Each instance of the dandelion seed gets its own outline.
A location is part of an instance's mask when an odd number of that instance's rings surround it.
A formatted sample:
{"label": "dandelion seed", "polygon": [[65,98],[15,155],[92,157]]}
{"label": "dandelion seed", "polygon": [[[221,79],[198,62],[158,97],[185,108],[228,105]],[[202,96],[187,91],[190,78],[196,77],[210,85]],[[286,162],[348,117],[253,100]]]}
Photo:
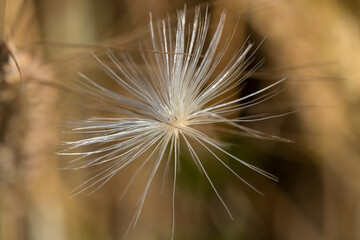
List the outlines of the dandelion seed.
{"label": "dandelion seed", "polygon": [[[231,42],[231,36],[223,47],[219,48],[220,40],[225,22],[225,12],[222,13],[213,36],[208,40],[210,16],[206,8],[205,15],[201,15],[200,7],[196,7],[194,19],[189,27],[186,21],[186,9],[178,12],[175,34],[173,33],[170,18],[157,22],[156,27],[150,19],[150,28],[152,53],[146,52],[141,53],[143,63],[140,67],[130,55],[121,50],[118,55],[108,50],[107,55],[111,62],[112,66],[106,64],[94,54],[94,56],[105,71],[127,94],[124,94],[105,88],[81,73],[81,89],[100,100],[103,109],[122,116],[111,118],[93,118],[75,123],[71,132],[86,135],[82,139],[64,143],[69,146],[59,154],[77,156],[72,162],[70,169],[78,169],[98,166],[102,171],[74,190],[75,195],[90,189],[97,190],[121,170],[141,158],[141,164],[130,180],[125,193],[140,171],[147,165],[154,164],[138,204],[138,208],[132,221],[132,226],[136,225],[153,178],[158,172],[161,164],[165,164],[168,172],[173,160],[173,183],[172,193],[173,221],[172,236],[174,235],[175,213],[175,188],[180,149],[180,142],[184,143],[194,162],[204,175],[231,218],[231,213],[213,183],[204,166],[203,161],[192,144],[192,141],[205,149],[213,159],[217,161],[248,186],[256,191],[261,193],[241,177],[220,158],[220,153],[273,180],[278,180],[275,176],[246,162],[227,151],[220,140],[215,139],[202,130],[204,126],[219,127],[217,130],[266,139],[287,140],[251,129],[240,124],[244,122],[262,120],[278,116],[270,116],[256,115],[244,117],[231,117],[235,113],[260,103],[274,96],[281,90],[280,86],[284,79],[278,81],[249,95],[234,99],[228,96],[232,90],[237,89],[251,73],[244,70],[249,66],[254,49],[252,44],[245,45],[235,52],[226,67],[216,74],[216,70]],[[79,151],[84,147],[93,147],[93,151]],[[205,46],[207,39],[210,44]]]}

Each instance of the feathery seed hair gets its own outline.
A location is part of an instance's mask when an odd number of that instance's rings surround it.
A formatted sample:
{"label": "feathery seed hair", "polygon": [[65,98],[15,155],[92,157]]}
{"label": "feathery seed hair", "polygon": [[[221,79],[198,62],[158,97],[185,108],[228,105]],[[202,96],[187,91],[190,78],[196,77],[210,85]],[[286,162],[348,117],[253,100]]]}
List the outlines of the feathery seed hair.
{"label": "feathery seed hair", "polygon": [[[234,99],[233,90],[238,88],[252,72],[245,71],[251,61],[253,44],[245,44],[233,54],[233,56],[220,72],[215,74],[217,68],[229,46],[231,36],[220,50],[219,46],[226,15],[225,10],[221,15],[215,31],[207,46],[210,15],[207,8],[204,15],[201,14],[200,7],[196,7],[193,22],[189,27],[186,20],[186,9],[178,11],[176,31],[172,29],[170,18],[158,21],[156,27],[150,19],[151,53],[144,51],[141,55],[143,65],[137,64],[130,54],[123,51],[116,53],[108,50],[107,55],[113,66],[107,64],[94,54],[103,69],[126,93],[122,94],[114,90],[107,89],[82,74],[81,89],[99,100],[105,110],[121,116],[112,118],[97,117],[73,123],[72,133],[81,134],[82,139],[64,143],[69,146],[59,154],[77,156],[68,168],[75,169],[94,167],[101,169],[99,173],[75,189],[75,195],[89,189],[97,190],[121,170],[137,160],[142,159],[141,164],[130,180],[127,190],[138,174],[147,164],[152,164],[152,170],[140,199],[136,213],[132,221],[133,227],[137,222],[150,186],[162,163],[166,164],[165,171],[169,171],[170,161],[173,161],[173,188],[172,192],[173,210],[173,230],[175,221],[174,203],[176,179],[181,142],[186,146],[194,162],[203,173],[231,218],[231,213],[212,182],[192,142],[206,150],[213,159],[221,164],[239,179],[257,192],[261,193],[248,183],[223,161],[218,155],[223,154],[257,172],[273,180],[278,180],[275,176],[246,162],[230,153],[225,148],[223,142],[208,135],[202,130],[204,126],[218,127],[219,132],[225,129],[238,135],[246,135],[266,139],[287,140],[260,132],[241,125],[242,122],[255,121],[279,116],[261,116],[233,117],[235,113],[265,101],[278,93],[284,78],[248,95]],[[94,150],[82,152],[82,147],[94,147]]]}

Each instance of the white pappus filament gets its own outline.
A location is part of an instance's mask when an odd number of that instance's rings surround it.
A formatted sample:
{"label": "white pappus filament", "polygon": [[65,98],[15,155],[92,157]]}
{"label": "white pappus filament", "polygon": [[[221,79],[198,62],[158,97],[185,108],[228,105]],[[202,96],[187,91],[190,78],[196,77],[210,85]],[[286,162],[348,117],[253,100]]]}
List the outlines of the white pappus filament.
{"label": "white pappus filament", "polygon": [[[143,64],[139,64],[128,54],[123,51],[116,54],[108,50],[107,55],[111,61],[112,68],[94,55],[106,72],[125,92],[124,94],[104,88],[84,75],[80,74],[83,79],[81,83],[82,90],[99,99],[104,109],[120,116],[112,118],[93,118],[73,123],[72,133],[81,134],[82,139],[64,143],[69,146],[59,154],[77,156],[68,168],[76,169],[99,166],[99,173],[74,190],[76,194],[90,188],[96,190],[102,186],[121,170],[141,158],[141,164],[130,180],[127,190],[140,171],[147,165],[152,165],[151,172],[139,201],[137,210],[132,222],[133,227],[137,222],[150,186],[162,163],[166,164],[166,173],[173,165],[173,188],[172,193],[173,215],[173,230],[175,222],[175,213],[174,206],[176,178],[180,149],[180,141],[187,148],[193,161],[203,173],[228,213],[232,217],[230,212],[208,175],[193,143],[207,151],[210,157],[222,165],[243,182],[258,192],[219,157],[219,153],[236,161],[269,178],[276,180],[274,176],[238,158],[225,149],[223,142],[208,135],[203,129],[208,126],[236,134],[256,137],[266,139],[287,140],[263,133],[241,125],[242,122],[257,121],[279,116],[268,116],[256,115],[244,117],[233,117],[237,112],[265,101],[278,93],[282,79],[248,95],[238,98],[240,86],[251,73],[244,70],[250,65],[252,54],[252,44],[244,45],[235,52],[224,68],[218,70],[219,64],[228,48],[232,35],[227,41],[224,47],[219,47],[226,14],[222,13],[213,35],[208,39],[210,16],[207,9],[202,17],[200,7],[196,7],[193,21],[189,26],[186,21],[186,10],[178,11],[176,31],[172,28],[170,18],[157,22],[156,27],[150,20],[150,28],[152,53],[144,51],[141,55]],[[89,147],[92,151],[80,152],[85,147]]]}

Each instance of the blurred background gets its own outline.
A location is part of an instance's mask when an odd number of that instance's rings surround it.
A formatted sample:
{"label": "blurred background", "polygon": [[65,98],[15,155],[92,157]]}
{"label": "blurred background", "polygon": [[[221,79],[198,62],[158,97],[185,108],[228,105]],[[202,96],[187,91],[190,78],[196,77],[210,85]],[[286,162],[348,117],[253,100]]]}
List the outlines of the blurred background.
{"label": "blurred background", "polygon": [[[89,52],[94,50],[100,57],[105,47],[132,48],[148,37],[149,11],[154,19],[165,17],[168,12],[174,18],[177,9],[187,6],[190,17],[196,4],[208,5],[212,16],[210,35],[216,26],[221,12],[225,9],[228,14],[223,36],[228,36],[238,28],[229,49],[237,49],[248,39],[260,46],[255,55],[257,61],[266,60],[261,68],[251,76],[241,94],[253,92],[283,77],[287,78],[285,91],[269,101],[239,114],[246,116],[250,113],[275,113],[297,110],[294,114],[280,118],[248,124],[255,129],[294,140],[294,143],[283,143],[252,138],[227,136],[218,137],[236,144],[230,151],[245,160],[270,172],[279,177],[279,182],[274,182],[237,165],[231,166],[242,176],[266,195],[261,196],[240,182],[225,169],[219,169],[215,163],[207,163],[209,173],[234,216],[231,220],[205,178],[185,155],[181,157],[181,169],[177,186],[175,239],[360,239],[360,2],[356,0],[292,0],[235,0],[213,1],[152,0],[148,1],[132,0],[38,0],[34,1],[10,0],[1,6],[1,23],[5,28],[0,39],[15,56],[22,71],[24,84],[9,57],[8,51],[1,46],[0,81],[0,239],[13,240],[27,239],[42,240],[61,240],[65,239],[88,240],[122,239],[135,211],[137,198],[144,186],[141,181],[133,186],[124,199],[118,201],[135,167],[122,171],[101,189],[90,195],[85,193],[72,197],[71,191],[93,175],[89,171],[59,171],[69,160],[54,154],[62,148],[61,142],[69,136],[63,133],[63,121],[69,119],[84,119],[92,114],[81,105],[91,104],[91,99],[76,94],[72,87],[79,71],[105,86],[114,87],[105,77]],[[131,229],[126,239],[171,239],[171,180],[161,194],[162,180],[160,174],[152,185],[139,221],[135,229]]]}

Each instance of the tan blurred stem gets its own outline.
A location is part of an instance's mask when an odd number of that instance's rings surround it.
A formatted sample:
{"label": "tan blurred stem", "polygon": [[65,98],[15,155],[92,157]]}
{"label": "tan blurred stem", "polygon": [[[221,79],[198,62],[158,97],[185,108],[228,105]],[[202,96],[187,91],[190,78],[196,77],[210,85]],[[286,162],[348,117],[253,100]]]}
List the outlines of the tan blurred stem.
{"label": "tan blurred stem", "polygon": [[[9,28],[13,28],[13,34],[6,43],[16,58],[26,82],[25,88],[21,90],[18,71],[1,72],[1,80],[3,84],[0,92],[2,103],[1,120],[6,123],[1,130],[2,134],[1,145],[1,192],[2,196],[1,233],[1,239],[34,239],[38,240],[53,239],[59,240],[67,239],[65,221],[65,208],[63,198],[67,196],[64,192],[58,178],[55,159],[56,144],[58,143],[58,121],[60,110],[58,103],[58,93],[56,89],[43,86],[39,84],[32,84],[35,79],[43,79],[50,83],[57,81],[53,69],[42,57],[41,48],[31,48],[30,40],[37,31],[30,30],[27,24],[37,17],[31,9],[27,7],[20,17],[20,24],[16,29],[12,24],[24,3],[20,1],[8,1],[9,19]],[[8,64],[2,62],[1,69],[15,69],[13,61]],[[65,29],[65,25],[60,27],[52,25],[61,36],[59,29]],[[70,19],[76,19],[72,15]]]}
{"label": "tan blurred stem", "polygon": [[[345,78],[345,81],[319,81],[299,82],[289,85],[289,91],[296,102],[329,107],[313,111],[303,111],[299,113],[305,130],[303,134],[305,143],[312,151],[318,164],[323,170],[325,194],[324,203],[324,233],[332,239],[356,239],[360,236],[351,235],[356,233],[356,225],[360,224],[356,211],[360,207],[358,201],[352,201],[347,198],[359,199],[360,185],[360,160],[358,146],[359,140],[359,109],[356,105],[360,98],[360,72],[358,66],[360,66],[360,59],[358,55],[360,51],[360,39],[359,24],[336,1],[308,1],[298,0],[294,1],[280,1],[269,11],[264,11],[251,19],[252,24],[258,31],[267,36],[273,50],[269,50],[277,66],[294,66],[314,62],[339,61],[337,65],[329,71],[323,68],[307,70],[306,75],[327,75]],[[296,79],[296,72],[291,72],[287,77]],[[352,208],[354,212],[349,212],[348,207]],[[358,224],[342,224],[352,222]]]}

